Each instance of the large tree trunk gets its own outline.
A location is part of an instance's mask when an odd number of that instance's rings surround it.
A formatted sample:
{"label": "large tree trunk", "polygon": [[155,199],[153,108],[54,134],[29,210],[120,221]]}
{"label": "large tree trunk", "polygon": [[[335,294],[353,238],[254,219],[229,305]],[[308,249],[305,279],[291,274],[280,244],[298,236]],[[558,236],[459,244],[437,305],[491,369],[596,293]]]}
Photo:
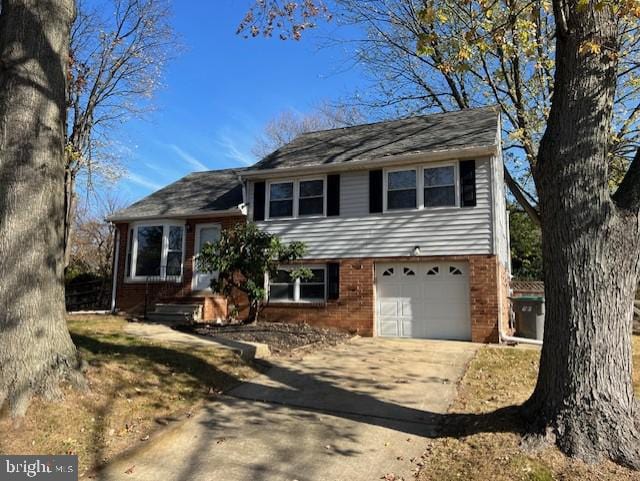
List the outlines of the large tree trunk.
{"label": "large tree trunk", "polygon": [[[612,200],[608,186],[608,144],[616,79],[617,26],[615,15],[609,7],[579,9],[575,3],[556,0],[554,4],[558,28],[555,91],[547,129],[541,143],[535,175],[541,203],[546,306],[545,334],[538,383],[526,409],[538,429],[551,428],[561,449],[568,454],[593,462],[606,457],[630,466],[640,467],[640,441],[632,382],[631,330],[633,301],[640,261],[640,235],[637,212],[621,208]],[[593,42],[602,49],[590,49],[588,42]]]}
{"label": "large tree trunk", "polygon": [[36,394],[52,397],[59,394],[58,384],[64,378],[72,377],[77,382],[77,354],[65,324],[63,270],[64,166],[63,148],[65,112],[65,72],[70,26],[75,12],[73,0],[2,0],[0,17],[0,324],[0,406],[7,404],[15,415],[24,414],[31,397]]}

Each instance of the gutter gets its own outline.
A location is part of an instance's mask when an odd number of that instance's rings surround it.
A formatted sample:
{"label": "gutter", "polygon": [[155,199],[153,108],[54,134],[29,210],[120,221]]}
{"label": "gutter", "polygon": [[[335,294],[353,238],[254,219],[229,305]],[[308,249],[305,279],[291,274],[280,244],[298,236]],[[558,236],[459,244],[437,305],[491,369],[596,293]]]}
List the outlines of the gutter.
{"label": "gutter", "polygon": [[134,222],[148,220],[182,219],[192,219],[214,217],[224,217],[240,215],[244,215],[245,211],[244,203],[233,208],[225,210],[201,211],[194,213],[188,213],[172,214],[168,213],[164,214],[132,217],[133,216],[110,216],[106,218],[107,221],[115,223],[118,222]]}
{"label": "gutter", "polygon": [[492,145],[478,146],[426,152],[415,151],[411,153],[391,156],[375,159],[356,159],[335,164],[319,164],[301,167],[291,167],[264,169],[246,170],[239,174],[242,179],[257,179],[310,173],[358,170],[365,168],[369,169],[373,167],[383,167],[391,164],[395,165],[410,164],[420,161],[439,161],[455,159],[464,159],[497,154],[498,145]]}

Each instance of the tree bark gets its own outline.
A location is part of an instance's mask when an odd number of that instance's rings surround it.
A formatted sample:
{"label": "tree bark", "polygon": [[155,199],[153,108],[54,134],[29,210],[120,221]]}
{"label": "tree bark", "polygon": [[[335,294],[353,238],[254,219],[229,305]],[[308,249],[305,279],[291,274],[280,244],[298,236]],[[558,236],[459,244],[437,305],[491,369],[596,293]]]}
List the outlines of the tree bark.
{"label": "tree bark", "polygon": [[64,378],[80,382],[77,355],[65,322],[63,270],[64,176],[65,71],[70,27],[75,12],[73,0],[2,0],[0,16],[0,253],[0,382],[0,406],[7,404],[14,415],[24,415],[33,394],[53,398],[60,394],[59,384]]}
{"label": "tree bark", "polygon": [[[541,142],[535,176],[540,197],[546,305],[545,333],[539,375],[535,390],[524,409],[540,432],[553,431],[558,446],[566,453],[591,462],[606,458],[640,469],[640,437],[638,433],[638,413],[633,394],[631,340],[632,304],[637,284],[640,261],[640,236],[638,212],[623,208],[611,199],[608,186],[608,144],[616,82],[617,22],[615,14],[610,7],[580,9],[574,1],[554,0],[554,9],[558,27],[554,97],[546,131]],[[588,41],[601,47],[599,52],[588,47]]]}
{"label": "tree bark", "polygon": [[76,207],[77,201],[75,187],[75,173],[69,168],[65,166],[64,179],[64,210],[63,251],[64,266],[65,270],[69,266],[70,260],[73,231],[73,226],[76,213]]}

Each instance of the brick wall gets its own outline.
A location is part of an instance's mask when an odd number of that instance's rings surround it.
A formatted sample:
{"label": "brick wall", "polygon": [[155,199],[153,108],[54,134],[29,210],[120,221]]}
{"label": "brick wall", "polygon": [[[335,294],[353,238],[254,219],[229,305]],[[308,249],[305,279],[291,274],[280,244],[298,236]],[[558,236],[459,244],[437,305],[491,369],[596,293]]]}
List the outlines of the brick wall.
{"label": "brick wall", "polygon": [[212,217],[187,220],[186,226],[185,250],[182,283],[160,283],[147,285],[143,282],[134,282],[125,280],[129,224],[119,222],[116,226],[119,231],[119,253],[116,301],[116,308],[127,313],[141,315],[144,309],[145,295],[148,288],[149,296],[149,309],[152,309],[152,304],[157,302],[186,303],[199,303],[203,305],[203,314],[204,320],[214,320],[219,317],[223,318],[227,316],[227,301],[222,297],[212,294],[192,294],[191,287],[193,272],[193,261],[195,246],[195,233],[197,224],[216,223],[220,224],[223,230],[246,220],[243,216]]}
{"label": "brick wall", "polygon": [[330,261],[340,263],[340,288],[338,300],[329,300],[325,303],[305,305],[295,304],[273,304],[266,307],[262,313],[261,319],[269,321],[299,322],[319,326],[332,327],[363,336],[373,336],[375,304],[374,261],[370,259],[353,259],[305,261],[304,265],[323,264]]}
{"label": "brick wall", "polygon": [[[470,270],[470,298],[472,342],[498,342],[498,317],[507,325],[508,321],[508,306],[507,299],[508,279],[506,271],[495,255],[474,255],[470,256],[378,258],[350,259],[329,259],[305,261],[305,266],[317,263],[340,262],[340,299],[314,305],[286,304],[272,304],[264,309],[262,319],[271,321],[304,322],[312,325],[333,327],[364,336],[374,335],[375,325],[375,281],[374,268],[375,262],[430,262],[447,260],[451,261],[468,262]],[[502,315],[498,297],[502,297]]]}

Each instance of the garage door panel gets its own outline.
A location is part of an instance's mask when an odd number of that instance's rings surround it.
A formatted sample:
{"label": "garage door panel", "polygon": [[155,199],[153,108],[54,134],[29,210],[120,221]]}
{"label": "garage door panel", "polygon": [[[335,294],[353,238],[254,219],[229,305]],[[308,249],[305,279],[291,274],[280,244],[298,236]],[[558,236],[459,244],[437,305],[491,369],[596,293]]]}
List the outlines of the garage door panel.
{"label": "garage door panel", "polygon": [[[439,262],[435,263],[410,263],[376,264],[378,315],[378,334],[384,336],[391,336],[446,339],[471,339],[468,268],[466,263]],[[383,276],[382,272],[394,272],[392,276]]]}

